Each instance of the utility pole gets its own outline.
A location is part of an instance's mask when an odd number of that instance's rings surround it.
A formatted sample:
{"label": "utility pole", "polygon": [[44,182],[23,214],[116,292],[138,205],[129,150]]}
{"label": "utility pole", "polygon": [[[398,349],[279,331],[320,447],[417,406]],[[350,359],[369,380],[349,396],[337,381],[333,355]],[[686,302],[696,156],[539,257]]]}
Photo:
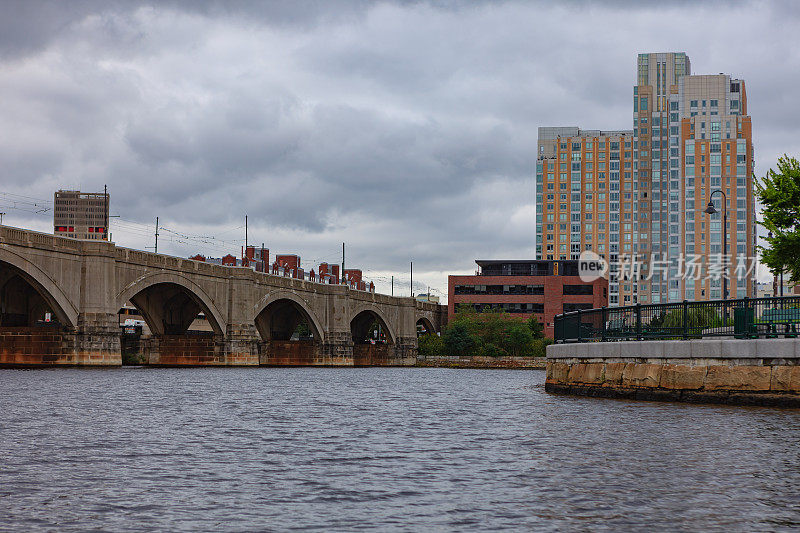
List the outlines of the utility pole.
{"label": "utility pole", "polygon": [[345,244],[343,241],[342,246],[342,283],[344,284],[346,279],[345,276]]}
{"label": "utility pole", "polygon": [[410,264],[410,277],[411,295],[412,299],[414,297],[413,284],[413,261],[411,261]]}
{"label": "utility pole", "polygon": [[391,295],[393,296],[394,278],[393,274],[391,277]]}
{"label": "utility pole", "polygon": [[248,217],[246,214],[245,219],[245,250],[247,249],[248,245]]}
{"label": "utility pole", "polygon": [[158,240],[159,232],[158,234],[159,222],[159,217],[156,217],[156,221],[155,240],[155,244],[154,253],[158,254]]}

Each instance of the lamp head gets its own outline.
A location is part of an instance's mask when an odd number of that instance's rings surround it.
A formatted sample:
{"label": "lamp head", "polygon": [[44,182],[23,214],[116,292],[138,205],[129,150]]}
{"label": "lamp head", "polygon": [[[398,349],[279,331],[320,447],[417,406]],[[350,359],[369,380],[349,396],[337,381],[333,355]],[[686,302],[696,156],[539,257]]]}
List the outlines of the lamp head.
{"label": "lamp head", "polygon": [[707,208],[705,209],[705,213],[710,214],[715,214],[717,211],[713,204],[713,202],[709,201]]}

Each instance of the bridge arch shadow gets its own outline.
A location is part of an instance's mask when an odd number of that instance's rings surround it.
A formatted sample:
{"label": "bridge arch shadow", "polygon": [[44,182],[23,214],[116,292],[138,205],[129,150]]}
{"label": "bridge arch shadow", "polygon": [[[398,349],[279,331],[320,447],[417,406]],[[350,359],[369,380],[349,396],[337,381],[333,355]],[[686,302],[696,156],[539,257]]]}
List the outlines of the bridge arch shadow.
{"label": "bridge arch shadow", "polygon": [[138,310],[154,335],[178,335],[186,333],[201,312],[215,335],[224,335],[226,323],[211,299],[200,286],[181,276],[160,273],[137,280],[124,289],[118,294],[116,308],[121,309],[129,300]]}
{"label": "bridge arch shadow", "polygon": [[39,268],[25,259],[7,250],[0,250],[0,302],[0,327],[30,327],[43,324],[49,312],[52,323],[73,327],[78,323],[78,312],[58,285]]}
{"label": "bridge arch shadow", "polygon": [[225,322],[210,297],[197,285],[184,277],[167,273],[159,273],[136,280],[117,295],[117,308],[122,309],[128,301],[137,309],[152,335],[141,337],[135,358],[154,364],[173,365],[215,364],[224,360],[224,348]]}
{"label": "bridge arch shadow", "polygon": [[416,329],[418,337],[422,335],[431,334],[435,334],[437,333],[436,329],[433,324],[428,318],[423,316],[417,319],[416,324]]}
{"label": "bridge arch shadow", "polygon": [[77,322],[77,313],[61,289],[41,270],[15,254],[4,249],[0,255],[0,365],[33,364],[51,364],[57,362],[69,362],[69,346],[73,346]]}
{"label": "bridge arch shadow", "polygon": [[324,335],[323,330],[317,318],[303,300],[289,293],[279,293],[267,298],[260,306],[254,320],[255,326],[262,340],[259,357],[260,363],[270,365],[309,365],[314,364],[319,352]]}
{"label": "bridge arch shadow", "polygon": [[358,309],[351,320],[350,326],[353,343],[353,364],[357,366],[366,366],[391,364],[396,338],[387,321],[381,312],[374,308],[367,308]]}

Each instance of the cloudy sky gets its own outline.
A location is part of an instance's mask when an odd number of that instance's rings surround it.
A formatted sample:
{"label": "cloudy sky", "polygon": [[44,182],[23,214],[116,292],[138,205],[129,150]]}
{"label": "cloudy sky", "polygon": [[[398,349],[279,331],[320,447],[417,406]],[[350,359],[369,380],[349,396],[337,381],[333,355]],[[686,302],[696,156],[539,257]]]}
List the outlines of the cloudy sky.
{"label": "cloudy sky", "polygon": [[307,270],[321,261],[341,262],[341,242],[347,242],[347,266],[361,267],[382,292],[389,292],[389,276],[396,275],[395,293],[408,293],[409,261],[414,261],[415,291],[446,295],[446,274],[472,272],[475,258],[533,258],[534,248],[534,175],[537,126],[552,125],[610,129],[630,129],[637,52],[686,51],[694,73],[727,73],[746,80],[759,176],[783,153],[800,155],[800,48],[797,44],[800,2],[532,2],[200,1],[0,1],[0,207],[6,224],[52,231],[52,212],[43,210],[59,187],[100,192],[106,183],[112,196],[112,237],[120,246],[151,247],[156,215],[164,226],[158,250],[177,255],[237,253],[244,240],[244,216],[249,215],[249,242],[264,243],[275,253],[300,253]]}

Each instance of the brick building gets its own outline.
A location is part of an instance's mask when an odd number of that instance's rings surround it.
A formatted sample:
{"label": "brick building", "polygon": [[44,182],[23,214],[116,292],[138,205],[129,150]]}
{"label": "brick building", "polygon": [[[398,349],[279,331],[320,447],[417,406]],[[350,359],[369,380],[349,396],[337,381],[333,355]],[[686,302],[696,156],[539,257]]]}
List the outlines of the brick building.
{"label": "brick building", "polygon": [[499,309],[517,317],[527,318],[533,315],[544,325],[545,335],[552,338],[554,316],[563,312],[608,306],[608,283],[606,279],[600,278],[590,283],[582,281],[578,274],[578,260],[475,260],[480,269],[475,275],[452,275],[448,277],[448,319],[453,320],[458,304],[473,305],[478,312]]}
{"label": "brick building", "polygon": [[340,266],[337,264],[331,264],[324,262],[319,265],[319,279],[321,283],[338,284],[339,280]]}

